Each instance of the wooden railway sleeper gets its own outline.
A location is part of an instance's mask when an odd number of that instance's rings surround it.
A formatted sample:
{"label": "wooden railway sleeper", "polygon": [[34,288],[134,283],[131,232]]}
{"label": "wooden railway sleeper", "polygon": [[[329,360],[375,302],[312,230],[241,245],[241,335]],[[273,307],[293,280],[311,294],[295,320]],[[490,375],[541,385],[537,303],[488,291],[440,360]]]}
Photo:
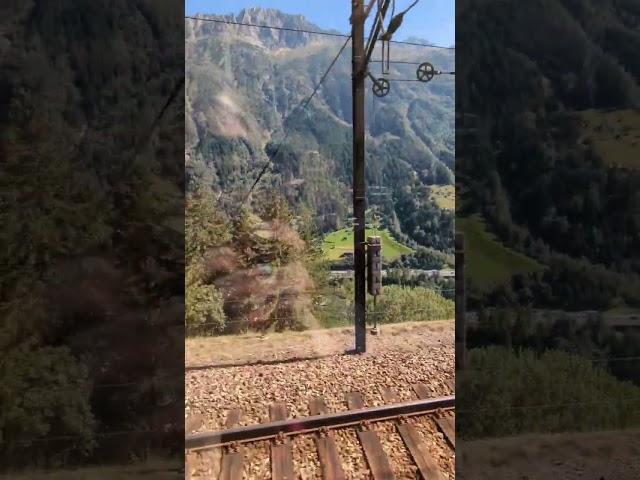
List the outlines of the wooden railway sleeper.
{"label": "wooden railway sleeper", "polygon": [[320,437],[325,438],[329,436],[329,432],[330,432],[328,427],[322,427],[319,431],[319,433]]}

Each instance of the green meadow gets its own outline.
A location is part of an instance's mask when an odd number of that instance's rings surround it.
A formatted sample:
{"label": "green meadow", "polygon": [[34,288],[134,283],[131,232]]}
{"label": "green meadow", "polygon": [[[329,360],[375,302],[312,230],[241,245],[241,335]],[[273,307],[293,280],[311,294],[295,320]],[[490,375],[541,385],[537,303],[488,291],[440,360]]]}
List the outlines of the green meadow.
{"label": "green meadow", "polygon": [[607,164],[614,166],[636,169],[640,168],[640,110],[625,109],[621,110],[584,110],[580,115],[583,125],[583,140],[591,142],[596,151]]}
{"label": "green meadow", "polygon": [[455,210],[455,185],[431,185],[429,188],[430,193],[430,197],[434,200],[439,207],[444,210]]}
{"label": "green meadow", "polygon": [[543,269],[541,264],[525,255],[507,248],[496,239],[494,235],[487,231],[483,218],[477,214],[469,217],[456,220],[456,231],[464,233],[465,249],[466,273],[473,285],[480,291],[489,291],[502,284],[507,283],[514,274],[524,274]]}
{"label": "green meadow", "polygon": [[[353,228],[345,228],[326,235],[323,244],[323,251],[326,259],[331,261],[338,260],[342,254],[353,251]],[[388,230],[376,230],[367,228],[365,237],[376,235],[381,237],[383,259],[388,260],[392,260],[399,257],[403,254],[410,254],[413,250],[395,240]]]}

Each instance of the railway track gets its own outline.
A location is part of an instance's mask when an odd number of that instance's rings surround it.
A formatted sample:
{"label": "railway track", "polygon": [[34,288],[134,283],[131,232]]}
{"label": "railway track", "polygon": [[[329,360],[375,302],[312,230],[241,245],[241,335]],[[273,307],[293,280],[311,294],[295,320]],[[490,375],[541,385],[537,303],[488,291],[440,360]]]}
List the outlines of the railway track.
{"label": "railway track", "polygon": [[[455,450],[455,396],[432,398],[428,388],[422,384],[415,384],[412,389],[417,399],[400,403],[396,392],[387,388],[381,392],[386,405],[367,408],[360,392],[350,392],[345,396],[346,411],[330,413],[323,398],[314,398],[309,404],[309,417],[289,418],[286,405],[282,403],[273,403],[269,409],[269,422],[246,426],[238,426],[242,412],[235,408],[228,410],[224,430],[187,435],[185,440],[187,467],[187,480],[202,478],[225,480],[239,480],[258,477],[245,476],[245,459],[249,450],[260,444],[269,446],[260,451],[262,463],[269,462],[272,480],[292,480],[307,477],[294,470],[293,442],[303,437],[311,437],[315,446],[315,457],[320,466],[321,477],[325,480],[345,480],[354,476],[347,476],[340,453],[339,440],[340,430],[355,429],[361,453],[368,471],[365,475],[356,478],[370,478],[374,480],[390,480],[398,478],[395,474],[387,451],[383,448],[384,432],[376,427],[386,422],[393,424],[393,428],[400,437],[413,464],[414,478],[434,479],[443,480],[447,478],[441,470],[428,445],[415,422],[428,417],[437,427],[453,457]],[[205,476],[199,476],[195,466],[208,458],[210,466]]]}

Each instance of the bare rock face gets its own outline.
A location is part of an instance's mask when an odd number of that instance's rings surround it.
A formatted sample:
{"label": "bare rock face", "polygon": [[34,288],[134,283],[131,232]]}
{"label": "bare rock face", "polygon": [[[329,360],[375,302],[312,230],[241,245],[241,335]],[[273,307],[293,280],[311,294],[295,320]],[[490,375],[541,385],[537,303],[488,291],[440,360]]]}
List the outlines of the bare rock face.
{"label": "bare rock face", "polygon": [[[288,15],[274,9],[263,9],[255,6],[255,8],[245,9],[236,17],[238,22],[262,25],[268,25],[293,29],[304,30],[311,30],[316,31],[320,29],[306,20],[302,15]],[[274,29],[257,29],[253,31],[263,43],[270,48],[295,48],[306,44],[311,40],[312,34],[272,30]]]}
{"label": "bare rock face", "polygon": [[[227,25],[204,21],[200,22],[196,22],[186,29],[187,33],[187,38],[213,34],[227,36],[238,36],[255,45],[270,49],[289,48],[295,48],[305,45],[318,36],[310,34],[270,29],[260,29],[237,25]],[[206,19],[213,18],[230,22],[257,25],[266,25],[296,30],[324,31],[320,28],[309,22],[301,15],[291,15],[283,13],[275,9],[265,9],[257,7],[242,10],[236,15],[220,15],[196,14],[195,17]]]}

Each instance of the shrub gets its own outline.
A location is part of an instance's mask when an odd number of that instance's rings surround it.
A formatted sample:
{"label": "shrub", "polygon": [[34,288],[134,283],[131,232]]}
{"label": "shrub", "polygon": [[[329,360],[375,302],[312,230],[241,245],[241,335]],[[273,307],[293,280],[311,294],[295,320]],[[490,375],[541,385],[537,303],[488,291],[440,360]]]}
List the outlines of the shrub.
{"label": "shrub", "polygon": [[[69,437],[67,448],[89,453],[94,446],[95,421],[90,406],[91,385],[89,381],[87,368],[74,358],[67,347],[45,347],[34,349],[24,344],[4,354],[0,367],[0,376],[3,380],[0,386],[0,458],[18,463],[28,451],[32,441],[49,437]],[[29,462],[40,464],[44,461],[64,463],[68,452],[59,442],[53,450],[34,448],[39,453],[34,458],[32,450]]]}
{"label": "shrub", "polygon": [[223,300],[221,295],[213,285],[208,285],[196,282],[186,286],[185,295],[185,329],[187,335],[208,335],[220,333],[224,330],[225,324],[225,316],[223,308]]}
{"label": "shrub", "polygon": [[593,366],[590,360],[568,353],[551,351],[538,355],[527,349],[515,354],[502,346],[470,350],[467,371],[458,375],[458,387],[456,420],[457,432],[466,438],[505,436],[531,432],[556,432],[613,429],[640,425],[640,389],[629,382],[621,382],[601,368]]}
{"label": "shrub", "polygon": [[202,189],[187,196],[185,204],[185,256],[188,263],[193,263],[203,256],[210,249],[222,246],[230,240],[229,228],[225,219],[217,207],[215,197],[211,191]]}
{"label": "shrub", "polygon": [[[423,287],[409,288],[398,286],[386,286],[377,302],[374,315],[378,317],[378,323],[394,323],[406,321],[417,321],[447,319],[453,318],[455,313],[455,305],[453,301],[444,298],[436,291]],[[373,305],[371,300],[369,309],[373,311]]]}

